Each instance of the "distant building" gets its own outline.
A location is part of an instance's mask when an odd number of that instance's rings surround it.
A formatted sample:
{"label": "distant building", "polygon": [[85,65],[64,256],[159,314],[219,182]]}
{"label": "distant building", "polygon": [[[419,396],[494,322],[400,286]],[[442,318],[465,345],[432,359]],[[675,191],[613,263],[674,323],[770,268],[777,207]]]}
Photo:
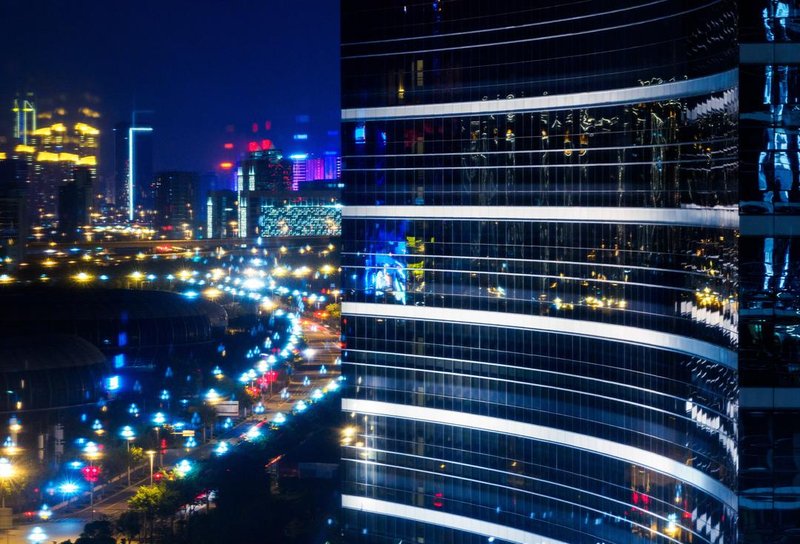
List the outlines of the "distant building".
{"label": "distant building", "polygon": [[73,168],[84,167],[90,169],[92,177],[96,177],[98,161],[100,131],[96,126],[101,113],[81,103],[86,102],[93,104],[98,99],[85,95],[77,102],[61,97],[57,100],[42,100],[48,108],[37,107],[30,92],[25,99],[15,98],[12,110],[15,114],[14,133],[15,145],[9,156],[27,163],[27,176],[25,181],[28,186],[29,200],[27,204],[28,219],[32,224],[50,226],[56,218],[59,187],[71,181],[73,177]]}
{"label": "distant building", "polygon": [[117,208],[127,212],[127,218],[131,221],[145,212],[153,209],[155,198],[153,187],[153,154],[152,127],[144,124],[134,124],[123,122],[116,125],[114,129],[115,135],[115,159],[114,198]]}
{"label": "distant building", "polygon": [[240,161],[237,171],[236,186],[238,201],[238,236],[247,237],[253,230],[254,224],[248,221],[252,214],[248,210],[252,192],[273,193],[289,192],[292,188],[292,164],[290,160],[284,158],[280,150],[274,148],[267,139],[267,145],[260,145],[255,142],[251,142],[250,150],[246,158]]}
{"label": "distant building", "polygon": [[58,213],[59,231],[71,239],[77,239],[79,234],[79,228],[90,224],[93,196],[93,178],[91,170],[87,167],[76,167],[73,171],[73,178],[59,188]]}
{"label": "distant building", "polygon": [[205,238],[223,238],[238,237],[238,201],[237,192],[230,190],[215,190],[209,192],[206,203],[206,219]]}
{"label": "distant building", "polygon": [[180,171],[159,172],[155,177],[153,184],[155,202],[153,223],[161,235],[165,234],[172,238],[191,238],[196,224],[196,212],[197,208],[196,197],[199,190],[199,177],[197,173]]}
{"label": "distant building", "polygon": [[333,180],[341,178],[341,158],[337,152],[326,152],[324,157],[312,157],[305,153],[301,153],[290,155],[293,171],[292,190],[296,191],[301,189],[305,183],[313,181],[326,180]]}
{"label": "distant building", "polygon": [[25,161],[16,159],[5,159],[0,161],[0,261],[11,260],[7,262],[12,268],[24,258],[25,244],[29,229],[27,219],[27,187],[26,183],[27,175],[27,165]]}
{"label": "distant building", "polygon": [[264,191],[277,192],[290,190],[292,182],[292,165],[290,161],[284,158],[280,150],[271,147],[267,149],[258,149],[249,152],[246,158],[241,161],[237,171],[237,191]]}
{"label": "distant building", "polygon": [[339,190],[315,190],[307,191],[276,193],[254,192],[247,194],[245,221],[240,226],[240,236],[245,237],[257,236],[265,238],[287,236],[339,236],[341,232],[341,207]]}

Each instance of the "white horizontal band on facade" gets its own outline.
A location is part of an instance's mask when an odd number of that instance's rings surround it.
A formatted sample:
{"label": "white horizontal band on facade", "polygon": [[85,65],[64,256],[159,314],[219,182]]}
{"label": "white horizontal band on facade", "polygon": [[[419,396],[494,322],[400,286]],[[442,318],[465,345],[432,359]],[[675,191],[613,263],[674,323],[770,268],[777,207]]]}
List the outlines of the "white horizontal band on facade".
{"label": "white horizontal band on facade", "polygon": [[467,532],[519,544],[566,544],[564,542],[505,526],[449,513],[370,498],[342,494],[342,508],[376,514],[380,514]]}
{"label": "white horizontal band on facade", "polygon": [[502,433],[565,446],[617,459],[653,470],[690,484],[716,498],[737,512],[738,507],[738,498],[736,493],[714,478],[686,464],[648,451],[605,439],[554,428],[475,414],[415,406],[347,398],[342,398],[342,408],[343,412],[354,412],[362,414],[428,422],[495,433]]}
{"label": "white horizontal band on facade", "polygon": [[737,229],[739,225],[739,213],[737,207],[691,208],[595,207],[549,206],[345,206],[342,210],[342,217],[346,219],[357,218],[419,219],[478,220],[518,220],[576,223],[622,223],[713,227]]}
{"label": "white horizontal band on facade", "polygon": [[343,302],[341,311],[343,315],[403,319],[470,324],[515,329],[535,330],[548,333],[570,335],[637,345],[695,356],[711,361],[736,370],[738,365],[736,352],[711,343],[683,336],[652,330],[613,324],[547,316],[448,308],[353,302]]}
{"label": "white horizontal band on facade", "polygon": [[342,109],[341,114],[342,122],[390,119],[404,119],[470,115],[501,114],[515,112],[557,110],[582,107],[624,105],[704,95],[731,89],[738,85],[738,69],[733,69],[728,71],[688,80],[669,82],[656,85],[645,85],[634,87],[577,93],[506,99],[365,108]]}

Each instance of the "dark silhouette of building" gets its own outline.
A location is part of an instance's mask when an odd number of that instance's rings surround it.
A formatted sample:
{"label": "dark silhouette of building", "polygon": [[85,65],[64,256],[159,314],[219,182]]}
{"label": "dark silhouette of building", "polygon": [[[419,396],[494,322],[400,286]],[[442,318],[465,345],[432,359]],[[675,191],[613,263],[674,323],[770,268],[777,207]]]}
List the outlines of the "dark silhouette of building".
{"label": "dark silhouette of building", "polygon": [[153,225],[162,233],[174,238],[192,238],[196,224],[198,208],[197,196],[199,192],[199,175],[193,172],[169,171],[156,174],[153,184],[155,200]]}
{"label": "dark silhouette of building", "polygon": [[73,171],[73,179],[59,188],[58,215],[59,231],[70,239],[79,239],[81,228],[91,224],[91,217],[93,197],[93,178],[91,170],[87,167],[75,167]]}
{"label": "dark silhouette of building", "polygon": [[19,159],[2,159],[0,163],[0,259],[13,269],[24,259],[25,251],[25,245],[29,232],[27,201],[28,194],[26,181],[28,165],[26,161]]}

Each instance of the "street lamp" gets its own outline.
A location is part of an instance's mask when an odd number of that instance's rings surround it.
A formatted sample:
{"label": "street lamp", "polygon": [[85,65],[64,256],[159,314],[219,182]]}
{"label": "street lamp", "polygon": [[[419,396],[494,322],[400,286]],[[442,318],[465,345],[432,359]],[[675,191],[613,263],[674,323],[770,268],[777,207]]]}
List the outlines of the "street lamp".
{"label": "street lamp", "polygon": [[130,486],[131,484],[131,478],[130,455],[130,446],[131,442],[135,439],[135,434],[133,430],[130,426],[126,425],[122,429],[119,434],[125,439],[127,448],[127,485]]}
{"label": "street lamp", "polygon": [[5,510],[5,488],[8,482],[14,475],[14,468],[10,461],[6,458],[0,458],[0,480],[2,480],[2,490],[1,497],[2,495],[0,506]]}
{"label": "street lamp", "polygon": [[153,450],[147,450],[145,453],[147,454],[149,458],[150,474],[150,484],[152,487],[153,483],[153,475],[154,457],[157,451]]}
{"label": "street lamp", "polygon": [[161,452],[160,437],[160,427],[166,423],[166,415],[162,412],[158,412],[153,416],[152,420],[155,425],[155,429],[157,437],[157,442],[156,446],[159,452],[159,461],[160,465],[163,465],[163,457]]}
{"label": "street lamp", "polygon": [[38,527],[34,527],[28,537],[28,540],[35,544],[39,544],[47,540],[48,536],[42,528],[37,526]]}
{"label": "street lamp", "polygon": [[84,455],[89,462],[89,466],[83,469],[85,478],[90,485],[90,496],[91,518],[93,521],[94,517],[94,489],[99,473],[99,469],[93,465],[94,461],[100,458],[101,454],[100,450],[97,444],[89,440],[84,447]]}

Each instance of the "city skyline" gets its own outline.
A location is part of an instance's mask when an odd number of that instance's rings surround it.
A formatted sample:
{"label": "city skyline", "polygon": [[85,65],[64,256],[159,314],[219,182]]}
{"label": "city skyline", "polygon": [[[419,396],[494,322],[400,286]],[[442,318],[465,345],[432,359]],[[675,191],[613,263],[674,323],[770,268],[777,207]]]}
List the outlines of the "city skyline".
{"label": "city skyline", "polygon": [[[258,140],[269,137],[287,152],[322,152],[339,141],[327,133],[338,129],[338,52],[335,47],[320,47],[318,43],[338,43],[338,6],[328,2],[237,2],[230,4],[149,1],[123,6],[90,0],[66,3],[44,1],[35,14],[21,3],[4,3],[0,8],[6,53],[0,61],[0,98],[3,112],[0,135],[11,136],[11,104],[17,93],[34,92],[38,98],[51,100],[65,94],[76,102],[87,92],[99,98],[101,138],[100,176],[113,176],[113,125],[130,120],[133,110],[152,110],[156,137],[155,170],[212,171],[224,155],[222,145],[232,139],[245,142],[254,122],[259,126]],[[307,140],[292,139],[297,132],[309,135]]]}

